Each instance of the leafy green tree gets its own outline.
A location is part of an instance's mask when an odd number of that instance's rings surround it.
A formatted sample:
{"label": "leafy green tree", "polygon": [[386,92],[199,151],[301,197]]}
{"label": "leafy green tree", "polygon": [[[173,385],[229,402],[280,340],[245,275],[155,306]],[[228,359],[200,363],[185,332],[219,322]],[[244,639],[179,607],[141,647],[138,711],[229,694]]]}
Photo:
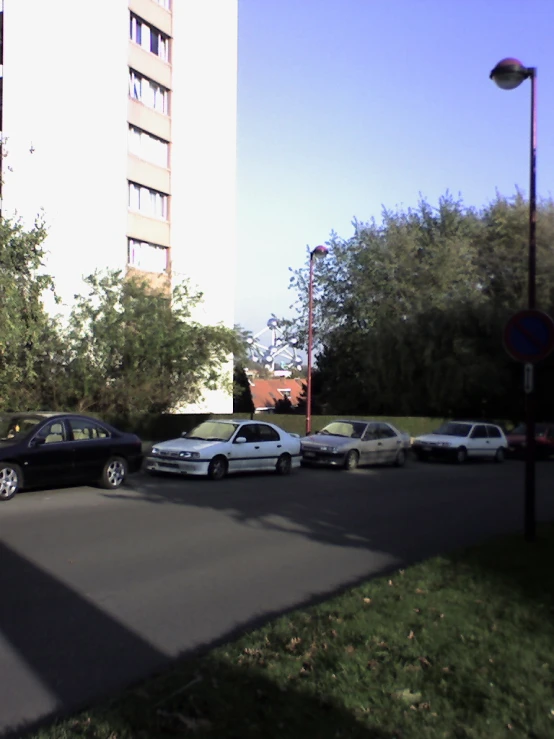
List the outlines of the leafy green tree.
{"label": "leafy green tree", "polygon": [[[434,208],[423,200],[414,211],[384,211],[381,223],[354,224],[354,235],[345,241],[332,234],[329,257],[316,264],[315,341],[317,355],[313,397],[330,413],[361,413],[407,415],[472,415],[476,417],[516,417],[522,413],[521,367],[508,358],[502,346],[502,331],[509,314],[526,305],[527,290],[528,205],[519,192],[512,200],[498,196],[481,210],[467,207],[447,194]],[[538,305],[547,310],[554,308],[554,206],[550,200],[539,203],[537,235],[538,267]],[[307,308],[307,266],[294,273],[290,284],[298,293],[297,335],[305,341]],[[544,410],[554,404],[545,393],[554,380],[554,358],[538,366],[537,386],[543,388],[539,402]]]}
{"label": "leafy green tree", "polygon": [[26,230],[20,221],[1,218],[0,223],[0,303],[2,307],[0,314],[0,407],[5,410],[38,408],[42,406],[42,384],[50,378],[52,353],[57,337],[55,324],[43,308],[43,298],[45,291],[53,290],[53,281],[44,271],[44,254],[43,243],[46,236],[46,231],[43,220],[39,218],[30,230]]}
{"label": "leafy green tree", "polygon": [[202,294],[191,291],[186,283],[178,285],[170,295],[162,289],[155,289],[146,281],[136,277],[128,278],[117,272],[96,273],[86,278],[89,294],[77,296],[69,321],[65,369],[67,381],[65,406],[126,420],[148,413],[162,413],[199,400],[204,390],[222,386],[221,371],[230,354],[240,348],[235,331],[222,326],[204,326],[192,320],[192,311],[202,298]]}
{"label": "leafy green tree", "polygon": [[253,414],[255,410],[249,380],[244,368],[241,364],[236,363],[234,367],[233,382],[233,411],[236,413],[246,413]]}

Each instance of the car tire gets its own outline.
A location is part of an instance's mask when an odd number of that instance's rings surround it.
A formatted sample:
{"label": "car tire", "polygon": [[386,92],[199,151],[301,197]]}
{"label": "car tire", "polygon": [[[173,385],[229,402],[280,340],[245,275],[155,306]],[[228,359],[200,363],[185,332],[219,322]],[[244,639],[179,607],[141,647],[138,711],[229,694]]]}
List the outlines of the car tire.
{"label": "car tire", "polygon": [[455,459],[457,463],[461,465],[466,463],[468,458],[467,448],[463,447],[459,447],[455,452]]}
{"label": "car tire", "polygon": [[210,480],[220,480],[224,478],[227,474],[228,468],[228,464],[226,458],[220,455],[218,455],[211,460],[209,464],[207,475]]}
{"label": "car tire", "polygon": [[121,457],[111,457],[106,463],[104,467],[100,481],[100,486],[105,489],[115,490],[122,486],[127,476],[128,470],[128,466],[126,460]]}
{"label": "car tire", "polygon": [[399,467],[399,468],[404,466],[406,462],[406,453],[404,449],[399,449],[397,453],[396,457],[393,463],[394,466]]}
{"label": "car tire", "polygon": [[18,493],[22,486],[22,475],[21,470],[18,465],[10,463],[2,463],[0,466],[0,502],[4,502],[10,500]]}
{"label": "car tire", "polygon": [[276,473],[279,475],[289,475],[292,470],[292,459],[289,454],[285,453],[280,456],[277,460],[276,467]]}
{"label": "car tire", "polygon": [[358,467],[359,461],[359,453],[355,450],[350,450],[347,454],[344,461],[344,469],[348,471],[354,470]]}
{"label": "car tire", "polygon": [[495,463],[503,463],[505,459],[505,450],[501,447],[496,450],[496,452],[494,458]]}

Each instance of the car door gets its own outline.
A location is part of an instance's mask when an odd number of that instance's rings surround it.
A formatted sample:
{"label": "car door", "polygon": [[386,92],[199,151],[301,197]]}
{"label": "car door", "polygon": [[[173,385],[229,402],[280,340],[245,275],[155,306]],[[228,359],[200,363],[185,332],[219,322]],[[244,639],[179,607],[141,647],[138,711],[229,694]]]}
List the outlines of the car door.
{"label": "car door", "polygon": [[105,464],[112,454],[112,444],[111,433],[100,424],[90,419],[82,417],[68,417],[68,424],[72,436],[74,451],[75,478],[83,480],[94,481],[100,480]]}
{"label": "car door", "polygon": [[473,427],[468,440],[468,456],[476,458],[483,458],[490,454],[490,450],[491,448],[486,427],[484,424],[478,424]]}
{"label": "car door", "polygon": [[381,454],[381,462],[386,463],[393,462],[396,458],[398,451],[402,445],[402,441],[395,431],[386,423],[378,423],[378,430],[379,437],[378,442],[378,448],[380,448]]}
{"label": "car door", "polygon": [[283,450],[282,442],[279,434],[274,428],[267,424],[258,423],[258,435],[260,443],[260,455],[258,464],[260,469],[274,469],[278,458]]}
{"label": "car door", "polygon": [[498,427],[491,425],[487,425],[489,452],[490,456],[494,456],[499,448],[505,446],[501,431]]}
{"label": "car door", "polygon": [[[230,455],[228,459],[229,467],[229,471],[243,471],[256,469],[261,455],[260,449],[261,445],[258,435],[258,425],[253,423],[241,425],[235,434]],[[240,443],[236,442],[238,438],[243,438],[247,441]]]}
{"label": "car door", "polygon": [[64,484],[75,479],[73,449],[73,445],[67,425],[64,419],[57,418],[41,426],[39,430],[29,439],[28,446],[23,462],[23,473],[26,486],[46,486]]}
{"label": "car door", "polygon": [[376,464],[380,463],[382,455],[381,450],[382,448],[378,445],[379,441],[379,436],[378,423],[369,423],[361,438],[360,445],[360,462],[363,464]]}

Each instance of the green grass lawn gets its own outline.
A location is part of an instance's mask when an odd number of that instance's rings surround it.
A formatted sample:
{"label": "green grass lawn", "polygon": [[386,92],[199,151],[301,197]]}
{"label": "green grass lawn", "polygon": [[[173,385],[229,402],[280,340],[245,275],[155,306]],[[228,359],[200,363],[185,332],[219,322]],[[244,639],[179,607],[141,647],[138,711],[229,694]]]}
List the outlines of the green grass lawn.
{"label": "green grass lawn", "polygon": [[526,737],[540,739],[554,738],[554,524],[540,528],[537,542],[530,544],[517,535],[449,556],[439,557],[369,582],[319,605],[289,614],[203,657],[192,659],[99,707],[32,735],[38,739],[86,737],[93,739],[133,739],[195,736],[244,739],[322,739],[342,737],[392,739]]}

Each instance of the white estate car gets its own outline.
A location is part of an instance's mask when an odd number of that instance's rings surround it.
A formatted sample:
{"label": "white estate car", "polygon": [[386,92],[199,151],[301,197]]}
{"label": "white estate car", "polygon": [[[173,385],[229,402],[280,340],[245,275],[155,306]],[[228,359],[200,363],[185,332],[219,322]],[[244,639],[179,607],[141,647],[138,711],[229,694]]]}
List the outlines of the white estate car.
{"label": "white estate car", "polygon": [[215,480],[222,479],[227,473],[263,470],[272,470],[281,475],[289,474],[292,468],[300,467],[300,436],[289,433],[270,423],[251,421],[207,420],[179,438],[155,444],[146,461],[146,468],[150,473],[164,472],[186,475],[203,475]]}
{"label": "white estate car", "polygon": [[488,423],[468,421],[452,421],[444,424],[433,433],[421,436],[415,438],[412,447],[418,459],[425,460],[431,457],[446,457],[463,464],[468,458],[488,458],[498,462],[503,462],[508,445],[503,431],[499,426]]}

